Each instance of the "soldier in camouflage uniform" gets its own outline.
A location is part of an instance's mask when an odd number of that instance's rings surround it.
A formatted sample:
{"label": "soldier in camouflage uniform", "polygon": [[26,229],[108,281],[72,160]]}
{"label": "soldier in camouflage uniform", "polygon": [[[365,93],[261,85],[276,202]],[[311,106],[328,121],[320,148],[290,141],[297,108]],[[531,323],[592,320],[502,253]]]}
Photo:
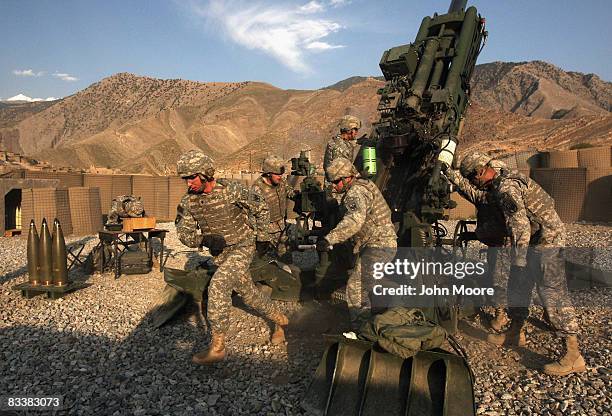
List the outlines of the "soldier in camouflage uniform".
{"label": "soldier in camouflage uniform", "polygon": [[[262,175],[257,179],[253,185],[253,191],[261,194],[265,200],[269,208],[270,214],[270,221],[268,230],[271,238],[272,251],[279,256],[285,255],[287,237],[286,235],[287,201],[292,198],[294,193],[293,189],[287,182],[283,175],[285,171],[284,161],[279,156],[271,155],[264,160],[262,166]],[[265,251],[265,244],[264,247],[261,251]]]}
{"label": "soldier in camouflage uniform", "polygon": [[141,198],[131,195],[121,195],[116,197],[112,201],[111,208],[108,215],[108,223],[115,224],[119,222],[119,218],[135,218],[144,216],[144,206]]}
{"label": "soldier in camouflage uniform", "polygon": [[[371,313],[370,293],[372,286],[371,269],[369,265],[375,262],[387,262],[392,260],[395,255],[397,244],[397,239],[394,227],[391,221],[391,212],[383,196],[375,184],[369,180],[356,177],[358,172],[349,159],[343,158],[337,158],[328,167],[326,171],[326,177],[333,185],[336,192],[342,194],[341,205],[342,220],[323,238],[317,242],[317,250],[326,252],[332,246],[352,239],[354,255],[357,257],[354,268],[350,271],[346,289],[347,302],[351,316],[351,323],[354,329],[358,329],[362,323],[370,317]],[[360,258],[365,262],[361,264]]]}
{"label": "soldier in camouflage uniform", "polygon": [[361,127],[361,121],[356,117],[349,115],[342,117],[339,123],[339,129],[340,133],[333,138],[328,142],[325,150],[323,166],[326,171],[331,163],[336,159],[341,157],[349,160],[353,163],[359,147],[356,141],[358,132]]}
{"label": "soldier in camouflage uniform", "polygon": [[[246,304],[275,323],[275,330],[272,336],[272,343],[284,343],[284,333],[282,327],[288,324],[287,317],[275,311],[267,298],[254,285],[248,270],[254,254],[256,241],[269,241],[268,227],[269,223],[269,210],[261,194],[247,188],[237,182],[214,178],[214,161],[199,150],[191,150],[181,156],[177,164],[178,174],[188,181],[188,192],[182,199],[177,209],[176,227],[180,241],[189,247],[196,248],[204,245],[209,248],[218,268],[211,280],[208,289],[208,305],[207,316],[211,330],[212,339],[208,350],[194,355],[193,362],[199,364],[209,364],[223,360],[225,356],[225,337],[229,329],[229,319],[232,291],[238,292]],[[250,227],[249,214],[254,220],[254,229]]]}
{"label": "soldier in camouflage uniform", "polygon": [[[489,247],[487,251],[487,263],[489,267],[490,280],[495,292],[490,300],[495,308],[495,316],[490,322],[491,327],[498,332],[509,322],[505,306],[507,298],[506,288],[510,273],[510,266],[509,249],[510,239],[506,227],[504,214],[493,199],[491,194],[476,188],[456,170],[443,164],[444,174],[455,187],[456,191],[464,198],[473,204],[477,210],[477,225],[475,233],[478,240]],[[492,168],[499,174],[510,169],[502,161],[492,161]]]}
{"label": "soldier in camouflage uniform", "polygon": [[575,311],[569,298],[566,280],[564,262],[560,254],[560,248],[564,246],[565,238],[565,228],[554,207],[554,200],[534,181],[517,172],[496,172],[491,166],[491,157],[477,153],[465,157],[461,165],[461,173],[475,186],[490,194],[503,212],[512,247],[512,267],[508,290],[508,299],[512,321],[510,328],[501,335],[489,335],[487,339],[499,345],[506,344],[525,345],[524,323],[529,314],[528,310],[534,285],[536,285],[545,311],[557,333],[564,338],[565,354],[557,361],[544,365],[544,372],[551,375],[565,375],[586,370],[585,362],[579,351],[577,335],[579,329],[575,316]]}

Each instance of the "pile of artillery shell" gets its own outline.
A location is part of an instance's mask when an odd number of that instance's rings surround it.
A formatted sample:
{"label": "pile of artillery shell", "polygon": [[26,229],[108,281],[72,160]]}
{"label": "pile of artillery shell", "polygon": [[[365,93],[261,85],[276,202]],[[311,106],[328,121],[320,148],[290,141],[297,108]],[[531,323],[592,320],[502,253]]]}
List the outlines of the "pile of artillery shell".
{"label": "pile of artillery shell", "polygon": [[52,285],[59,286],[64,286],[68,283],[67,254],[64,236],[59,221],[55,218],[53,229],[53,235],[50,234],[46,219],[43,219],[41,230],[41,236],[39,236],[33,219],[30,223],[27,246],[27,266],[29,278],[29,284],[33,286],[41,285],[48,286]]}

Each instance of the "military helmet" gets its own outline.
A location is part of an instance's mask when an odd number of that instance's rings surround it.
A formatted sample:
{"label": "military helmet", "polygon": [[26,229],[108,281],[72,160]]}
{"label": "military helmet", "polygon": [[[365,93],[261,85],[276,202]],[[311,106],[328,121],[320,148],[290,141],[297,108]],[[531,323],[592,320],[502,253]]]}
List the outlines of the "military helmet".
{"label": "military helmet", "polygon": [[326,170],[326,176],[329,181],[333,182],[345,177],[354,176],[358,174],[358,172],[351,161],[345,158],[338,158],[333,160]]}
{"label": "military helmet", "polygon": [[177,163],[177,171],[180,177],[186,177],[198,174],[203,174],[209,177],[213,177],[215,172],[214,164],[214,160],[199,150],[191,150],[181,155]]}
{"label": "military helmet", "polygon": [[463,176],[467,178],[472,175],[480,168],[487,165],[493,158],[487,155],[478,152],[474,152],[469,154],[463,158],[460,167],[460,171]]}
{"label": "military helmet", "polygon": [[270,155],[264,159],[262,166],[262,172],[265,174],[269,173],[281,175],[285,172],[285,167],[283,159],[275,155]]}
{"label": "military helmet", "polygon": [[360,119],[354,116],[350,115],[346,115],[340,119],[339,126],[340,132],[353,130],[352,129],[354,128],[359,129],[361,128],[361,123]]}

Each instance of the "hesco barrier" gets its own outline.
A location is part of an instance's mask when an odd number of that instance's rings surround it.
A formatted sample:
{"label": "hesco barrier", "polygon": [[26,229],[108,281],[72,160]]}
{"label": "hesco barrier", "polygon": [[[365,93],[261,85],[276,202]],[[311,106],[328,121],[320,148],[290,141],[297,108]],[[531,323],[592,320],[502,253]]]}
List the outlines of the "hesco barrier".
{"label": "hesco barrier", "polygon": [[152,215],[156,217],[158,221],[159,220],[170,220],[169,209],[169,181],[168,177],[153,177],[154,187],[154,207]]}
{"label": "hesco barrier", "polygon": [[132,194],[132,181],[130,175],[112,175],[112,198],[122,195],[128,195]]}
{"label": "hesco barrier", "polygon": [[27,227],[31,220],[34,220],[39,231],[44,217],[48,223],[51,228],[56,217],[59,221],[65,234],[71,234],[73,231],[73,227],[68,195],[68,189],[64,188],[30,188],[28,189],[22,189],[21,212],[21,216],[22,226]]}
{"label": "hesco barrier", "polygon": [[578,150],[568,150],[566,151],[553,151],[548,153],[548,164],[544,167],[555,168],[569,168],[578,167]]}
{"label": "hesco barrier", "polygon": [[68,188],[70,208],[72,218],[73,232],[76,235],[80,235],[93,234],[102,229],[102,212],[100,204],[100,193],[98,188],[78,187]]}
{"label": "hesco barrier", "polygon": [[150,216],[154,216],[155,208],[155,186],[154,177],[150,176],[146,176],[134,175],[132,178],[132,194],[141,197],[144,204],[146,215]]}
{"label": "hesco barrier", "polygon": [[168,195],[168,211],[170,219],[173,220],[176,218],[176,213],[177,207],[181,199],[186,192],[187,188],[185,180],[175,177],[170,177],[168,186],[169,190]]}
{"label": "hesco barrier", "polygon": [[110,209],[111,204],[112,200],[116,195],[113,194],[113,175],[105,175],[89,174],[85,174],[83,184],[84,182],[84,187],[97,188],[99,189],[100,201],[100,206],[103,213],[107,213]]}
{"label": "hesco barrier", "polygon": [[515,153],[514,157],[516,161],[516,168],[520,170],[528,169],[527,170],[543,167],[542,162],[543,157],[542,154],[536,151],[527,151]]}
{"label": "hesco barrier", "polygon": [[[24,171],[23,177],[29,179],[59,179],[59,187],[78,187],[83,186],[83,174],[74,172],[56,172],[34,171]],[[63,232],[64,230],[63,224],[62,228]]]}
{"label": "hesco barrier", "polygon": [[587,221],[606,222],[612,221],[612,167],[604,167],[602,168],[590,168],[586,170],[586,193],[583,206],[582,215],[582,219]]}
{"label": "hesco barrier", "polygon": [[565,222],[574,222],[580,219],[586,190],[586,168],[570,168],[560,169],[545,168],[543,169],[537,169],[533,171],[534,180],[555,200],[555,208],[561,219]]}
{"label": "hesco barrier", "polygon": [[612,166],[612,146],[607,147],[601,147],[582,149],[578,150],[578,164],[580,167],[595,168],[606,168]]}

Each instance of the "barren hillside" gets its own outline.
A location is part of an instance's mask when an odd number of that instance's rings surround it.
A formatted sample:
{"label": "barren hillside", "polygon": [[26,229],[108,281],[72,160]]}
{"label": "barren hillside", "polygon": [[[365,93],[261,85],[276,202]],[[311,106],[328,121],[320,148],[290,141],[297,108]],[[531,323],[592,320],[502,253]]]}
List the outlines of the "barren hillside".
{"label": "barren hillside", "polygon": [[[264,83],[253,82],[233,83],[205,83],[180,80],[162,80],[121,73],[105,79],[67,98],[45,106],[25,107],[18,111],[0,108],[0,146],[7,150],[21,152],[58,165],[86,168],[93,166],[129,172],[172,173],[177,158],[182,152],[195,147],[205,150],[218,160],[223,167],[233,169],[256,169],[267,154],[276,153],[288,159],[304,148],[311,148],[316,163],[320,161],[325,143],[333,132],[337,119],[345,114],[353,114],[363,118],[366,133],[376,118],[377,91],[384,83],[376,78],[353,77],[323,89],[311,91],[283,90]],[[491,63],[478,66],[472,81],[474,91],[461,149],[484,148],[502,153],[525,148],[567,148],[579,142],[599,143],[612,140],[612,120],[610,114],[612,98],[612,84],[595,76],[564,71],[547,63],[537,61],[525,63]]]}

